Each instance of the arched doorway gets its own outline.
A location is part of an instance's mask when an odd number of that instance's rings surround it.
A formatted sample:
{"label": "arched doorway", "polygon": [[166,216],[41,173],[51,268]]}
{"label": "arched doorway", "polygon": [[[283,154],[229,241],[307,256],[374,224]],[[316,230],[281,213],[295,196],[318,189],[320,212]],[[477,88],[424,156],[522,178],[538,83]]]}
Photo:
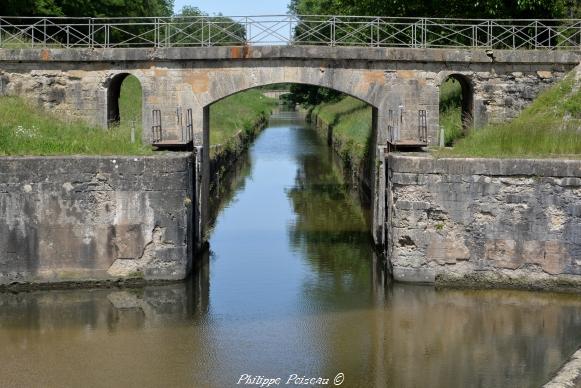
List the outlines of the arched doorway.
{"label": "arched doorway", "polygon": [[471,81],[467,76],[460,74],[451,74],[444,80],[440,86],[440,101],[439,105],[440,125],[444,128],[445,134],[445,145],[452,145],[454,141],[463,136],[473,127],[473,89]]}
{"label": "arched doorway", "polygon": [[137,126],[140,126],[142,114],[142,89],[139,80],[134,76],[128,73],[120,73],[115,75],[110,79],[107,91],[107,121],[109,127],[121,124],[123,122],[127,122],[134,121]]}

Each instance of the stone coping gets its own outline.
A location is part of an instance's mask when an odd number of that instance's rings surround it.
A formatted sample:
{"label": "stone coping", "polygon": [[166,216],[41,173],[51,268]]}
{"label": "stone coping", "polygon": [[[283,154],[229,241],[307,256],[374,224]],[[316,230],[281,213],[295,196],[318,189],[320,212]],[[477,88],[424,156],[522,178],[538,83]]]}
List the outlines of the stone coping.
{"label": "stone coping", "polygon": [[573,354],[567,363],[558,371],[556,375],[553,379],[543,386],[543,388],[565,388],[570,387],[572,388],[581,386],[581,347],[577,352]]}
{"label": "stone coping", "polygon": [[381,48],[359,47],[296,46],[257,46],[158,48],[83,48],[68,49],[60,48],[38,48],[0,49],[0,61],[17,62],[87,62],[120,61],[155,61],[198,60],[267,59],[315,59],[414,62],[475,63],[538,64],[569,65],[577,65],[581,60],[581,54],[572,51],[530,50],[494,50],[472,49],[422,48]]}
{"label": "stone coping", "polygon": [[486,158],[436,158],[430,155],[390,154],[387,158],[390,169],[402,173],[448,174],[463,175],[511,176],[581,178],[581,160],[553,159],[524,159],[514,158],[508,159]]}

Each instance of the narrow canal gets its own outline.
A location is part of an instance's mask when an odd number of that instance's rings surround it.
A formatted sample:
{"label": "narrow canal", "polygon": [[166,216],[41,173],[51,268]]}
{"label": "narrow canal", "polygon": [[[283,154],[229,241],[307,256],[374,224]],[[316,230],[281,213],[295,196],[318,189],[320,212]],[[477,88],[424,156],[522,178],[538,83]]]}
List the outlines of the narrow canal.
{"label": "narrow canal", "polygon": [[275,115],[230,178],[222,183],[221,201],[215,203],[217,216],[210,236],[211,251],[192,278],[183,283],[131,290],[117,289],[49,291],[0,295],[0,386],[120,386],[215,387],[250,386],[244,375],[281,378],[280,386],[295,376],[328,379],[330,387],[344,375],[344,387],[530,387],[542,385],[581,344],[581,300],[579,296],[506,291],[436,290],[430,286],[390,284],[373,249],[362,204],[345,186],[330,151],[297,113],[288,112]]}

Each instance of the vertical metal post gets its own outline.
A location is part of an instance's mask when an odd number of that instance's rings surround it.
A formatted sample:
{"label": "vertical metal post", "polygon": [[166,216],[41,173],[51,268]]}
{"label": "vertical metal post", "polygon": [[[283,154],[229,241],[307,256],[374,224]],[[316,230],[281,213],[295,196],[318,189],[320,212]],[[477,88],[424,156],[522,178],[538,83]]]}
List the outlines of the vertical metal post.
{"label": "vertical metal post", "polygon": [[46,27],[47,29],[46,22],[46,18],[44,18],[43,21],[43,47],[47,48],[46,47],[46,33],[47,35]]}
{"label": "vertical metal post", "polygon": [[427,19],[423,18],[422,21],[422,32],[421,37],[422,35],[421,41],[422,39],[421,46],[422,47],[426,48],[428,47],[427,36]]}
{"label": "vertical metal post", "polygon": [[292,25],[292,18],[289,18],[289,38],[287,42],[287,44],[291,44],[293,40]]}
{"label": "vertical metal post", "polygon": [[134,144],[135,142],[135,120],[131,120],[131,125],[132,123],[131,130],[131,143]]}
{"label": "vertical metal post", "polygon": [[66,26],[66,48],[69,48],[70,46],[70,33],[69,29],[70,25],[68,23]]}
{"label": "vertical metal post", "polygon": [[492,49],[492,21],[488,19],[487,24],[488,24],[487,29],[487,42],[488,48]]}
{"label": "vertical metal post", "polygon": [[375,47],[380,47],[380,18],[376,19],[375,28],[376,35],[375,38]]}
{"label": "vertical metal post", "polygon": [[251,38],[252,37],[251,33],[252,33],[251,29],[251,25],[248,20],[248,17],[245,17],[245,21],[244,21],[246,28],[246,34],[244,44],[247,45],[251,44],[252,43]]}
{"label": "vertical metal post", "polygon": [[333,17],[331,21],[331,46],[335,46],[336,44],[336,19],[333,15]]}
{"label": "vertical metal post", "polygon": [[89,20],[89,48],[93,49],[94,37],[94,31],[93,20],[91,17]]}

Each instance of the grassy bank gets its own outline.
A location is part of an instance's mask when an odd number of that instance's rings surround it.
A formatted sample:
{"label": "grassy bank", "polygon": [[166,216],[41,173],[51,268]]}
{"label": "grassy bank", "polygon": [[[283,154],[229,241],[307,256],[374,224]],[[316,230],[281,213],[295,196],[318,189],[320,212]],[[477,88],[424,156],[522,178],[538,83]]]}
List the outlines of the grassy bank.
{"label": "grassy bank", "polygon": [[254,135],[258,125],[263,121],[267,119],[277,103],[277,100],[265,97],[260,90],[252,89],[239,93],[235,94],[217,102],[210,107],[210,144],[213,146],[211,156],[217,153],[233,152],[239,148],[243,139]]}
{"label": "grassy bank", "polygon": [[465,138],[458,140],[453,148],[439,151],[436,155],[443,156],[476,157],[553,157],[576,158],[581,157],[581,92],[574,89],[575,81],[573,72],[562,81],[540,94],[536,100],[515,119],[504,123],[488,125],[487,127],[471,131]]}
{"label": "grassy bank", "polygon": [[368,152],[368,142],[371,134],[372,114],[371,107],[366,103],[349,96],[345,96],[338,101],[321,104],[313,108],[312,114],[317,116],[327,125],[332,126],[334,141],[338,147],[338,152],[343,159],[348,159],[353,158],[359,161],[363,160]]}
{"label": "grassy bank", "polygon": [[[80,120],[67,119],[60,115],[46,111],[18,97],[0,97],[0,155],[73,155],[77,154],[94,155],[147,155],[152,153],[151,146],[141,144],[141,87],[136,77],[128,77],[123,84],[120,99],[120,111],[122,119],[119,125],[106,130],[88,124]],[[131,143],[131,120],[135,120],[136,131],[135,136],[137,142]]]}
{"label": "grassy bank", "polygon": [[[96,155],[146,155],[154,153],[150,146],[141,143],[141,121],[142,113],[141,102],[142,90],[137,78],[130,76],[125,79],[122,85],[119,103],[121,123],[107,130],[90,125],[80,120],[71,120],[57,114],[46,111],[18,97],[0,97],[0,156],[40,155],[73,155],[77,154]],[[257,122],[265,119],[276,104],[275,100],[264,97],[259,90],[250,90],[226,98],[211,106],[211,145],[222,144],[221,150],[234,149],[239,146],[240,138],[255,130]],[[131,143],[131,128],[134,124],[136,128],[136,143]]]}
{"label": "grassy bank", "polygon": [[65,121],[59,116],[42,110],[17,97],[0,97],[0,155],[73,155],[77,154],[96,155],[146,155],[152,153],[151,147],[141,145],[141,128],[137,127],[135,144],[130,142],[131,127],[124,125],[107,130],[89,125],[81,121]]}

